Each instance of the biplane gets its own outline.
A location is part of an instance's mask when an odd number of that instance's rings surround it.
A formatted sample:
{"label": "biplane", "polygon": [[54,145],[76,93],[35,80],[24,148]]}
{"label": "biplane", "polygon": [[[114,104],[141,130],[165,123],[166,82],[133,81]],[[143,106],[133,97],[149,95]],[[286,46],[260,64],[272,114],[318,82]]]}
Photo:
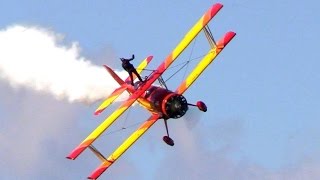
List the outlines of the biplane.
{"label": "biplane", "polygon": [[[86,148],[89,148],[102,162],[98,168],[92,172],[87,179],[96,179],[116,161],[123,153],[147,131],[153,124],[159,120],[163,120],[166,128],[166,134],[163,138],[164,142],[171,146],[175,143],[169,135],[167,120],[172,119],[182,118],[188,110],[189,106],[196,106],[201,111],[206,112],[207,108],[204,102],[199,101],[195,104],[189,104],[183,94],[195,81],[208,66],[226,46],[234,37],[236,33],[231,31],[227,32],[221,39],[216,42],[213,37],[208,25],[210,21],[219,11],[224,5],[217,3],[210,7],[207,11],[188,32],[176,47],[166,58],[157,69],[151,72],[144,82],[136,82],[132,87],[129,76],[126,80],[122,80],[110,67],[104,65],[106,69],[120,86],[112,92],[110,96],[99,106],[95,112],[95,116],[99,114],[111,104],[118,97],[125,91],[130,94],[128,98],[86,138],[66,157],[69,159],[75,160]],[[93,146],[93,142],[110,126],[136,101],[151,113],[150,117],[107,158]],[[207,53],[186,78],[174,91],[168,89],[167,86],[160,86],[154,85],[155,81],[163,82],[162,75],[177,58],[200,32],[203,31],[211,47]],[[139,74],[149,63],[153,57],[149,56],[141,62],[137,69]]]}

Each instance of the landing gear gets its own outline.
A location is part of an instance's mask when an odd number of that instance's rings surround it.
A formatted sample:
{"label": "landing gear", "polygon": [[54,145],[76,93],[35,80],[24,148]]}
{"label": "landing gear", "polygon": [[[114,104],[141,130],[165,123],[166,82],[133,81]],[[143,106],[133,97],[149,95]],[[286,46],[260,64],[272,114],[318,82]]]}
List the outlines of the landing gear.
{"label": "landing gear", "polygon": [[163,136],[163,140],[166,144],[170,146],[174,146],[174,141],[168,136]]}
{"label": "landing gear", "polygon": [[[164,121],[167,135],[165,136],[163,136],[163,140],[166,144],[170,146],[174,146],[174,142],[173,139],[170,138],[169,133],[167,122],[167,121],[169,117],[167,116],[162,118],[164,118]],[[205,103],[201,101],[199,101],[195,104],[189,104],[189,103],[186,105],[193,106],[197,107],[200,111],[206,112],[207,111],[207,107]]]}
{"label": "landing gear", "polygon": [[169,136],[169,134],[167,122],[168,119],[164,119],[165,126],[166,130],[167,136],[165,136],[164,135],[163,140],[167,145],[171,146],[174,146],[174,142]]}

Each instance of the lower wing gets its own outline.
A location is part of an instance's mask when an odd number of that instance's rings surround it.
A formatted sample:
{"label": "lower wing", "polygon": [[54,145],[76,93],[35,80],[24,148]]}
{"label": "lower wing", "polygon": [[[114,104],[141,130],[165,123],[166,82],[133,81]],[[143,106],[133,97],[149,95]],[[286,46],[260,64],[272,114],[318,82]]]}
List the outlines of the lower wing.
{"label": "lower wing", "polygon": [[116,110],[98,126],[92,133],[75,148],[67,157],[69,159],[75,159],[89,146],[114,122],[120,116],[139,98],[140,98],[143,93],[151,86],[152,82],[148,81],[146,83],[142,85],[132,94],[130,96],[125,102],[123,102],[121,106]]}
{"label": "lower wing", "polygon": [[89,179],[96,179],[106,170],[120,157],[123,153],[147,131],[154,123],[158,120],[159,116],[158,114],[154,114],[138,128],[135,132],[120,145],[107,159],[107,160],[102,163],[88,178]]}

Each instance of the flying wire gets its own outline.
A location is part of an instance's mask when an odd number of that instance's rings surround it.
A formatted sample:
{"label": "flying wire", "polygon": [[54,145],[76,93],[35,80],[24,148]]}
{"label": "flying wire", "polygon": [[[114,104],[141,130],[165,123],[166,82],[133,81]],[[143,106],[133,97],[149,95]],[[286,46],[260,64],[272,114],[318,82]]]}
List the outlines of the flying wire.
{"label": "flying wire", "polygon": [[[191,52],[190,52],[188,61],[190,61],[191,58],[193,54],[194,48],[196,44],[197,38],[195,38],[192,46]],[[184,76],[183,74],[182,81],[185,79],[186,73],[188,69],[189,63],[188,63],[186,68],[185,69]]]}
{"label": "flying wire", "polygon": [[128,119],[129,115],[131,111],[131,108],[129,108],[127,114],[126,112],[126,117],[125,118],[121,129],[125,129],[125,126]]}
{"label": "flying wire", "polygon": [[100,136],[104,137],[102,136],[107,136],[118,132],[132,128],[139,125],[140,124],[146,121],[140,121],[136,123],[134,123],[125,127],[123,125],[123,127],[109,132],[102,135]]}

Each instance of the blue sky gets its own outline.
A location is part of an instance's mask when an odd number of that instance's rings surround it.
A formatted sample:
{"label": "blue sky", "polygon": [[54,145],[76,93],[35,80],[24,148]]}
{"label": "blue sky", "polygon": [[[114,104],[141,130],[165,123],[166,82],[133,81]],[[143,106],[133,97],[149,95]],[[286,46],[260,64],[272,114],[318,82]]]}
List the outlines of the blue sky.
{"label": "blue sky", "polygon": [[[193,110],[189,116],[200,119],[193,129],[185,131],[183,119],[170,122],[171,137],[175,138],[176,146],[172,148],[165,146],[161,139],[165,132],[162,122],[158,122],[143,138],[102,176],[106,179],[159,179],[163,177],[167,179],[315,179],[320,176],[319,142],[320,94],[319,54],[317,49],[319,40],[319,2],[314,0],[301,1],[279,0],[263,1],[243,0],[229,1],[221,1],[225,6],[211,23],[211,29],[217,40],[224,32],[232,30],[238,33],[236,37],[186,94],[190,102],[202,99],[208,105],[209,111],[203,115]],[[119,57],[127,57],[134,53],[138,60],[152,54],[155,57],[149,68],[157,67],[199,17],[212,5],[214,1],[111,1],[85,1],[77,2],[56,0],[58,1],[1,1],[0,6],[0,30],[14,24],[48,28],[65,36],[65,44],[77,41],[82,50],[81,55],[88,58],[96,65],[107,63],[116,68],[120,68]],[[62,179],[66,178],[75,179],[84,178],[100,163],[87,151],[82,158],[70,162],[64,158],[107,114],[107,112],[100,117],[92,117],[92,113],[97,105],[70,104],[64,101],[57,101],[49,96],[26,90],[14,90],[4,81],[0,81],[1,94],[0,111],[1,115],[0,132],[11,138],[13,145],[16,140],[23,141],[23,135],[17,135],[21,131],[6,129],[15,126],[21,128],[25,126],[40,128],[37,123],[53,117],[62,119],[51,134],[39,133],[44,137],[37,161],[28,165],[49,164],[48,168],[42,167],[39,171],[23,170],[16,174],[11,170],[17,168],[13,161],[19,161],[18,154],[12,159],[8,158],[0,164],[0,174],[8,179],[42,179]],[[109,152],[130,133],[126,131],[102,137],[97,144]],[[182,76],[168,83],[173,90],[181,80]],[[6,151],[13,151],[8,141],[7,148],[0,150],[0,156],[5,156]],[[135,106],[128,115],[134,116],[142,110]],[[46,106],[44,115],[32,108],[42,108]],[[200,49],[208,47],[199,43],[195,48]],[[41,154],[53,153],[46,159]],[[181,62],[188,57],[189,53],[181,58]],[[113,60],[105,63],[106,57]],[[63,166],[69,169],[59,171]],[[61,166],[55,171],[51,168]],[[17,105],[23,112],[17,111]],[[19,159],[23,162],[31,159]],[[143,120],[144,116],[136,121]]]}

